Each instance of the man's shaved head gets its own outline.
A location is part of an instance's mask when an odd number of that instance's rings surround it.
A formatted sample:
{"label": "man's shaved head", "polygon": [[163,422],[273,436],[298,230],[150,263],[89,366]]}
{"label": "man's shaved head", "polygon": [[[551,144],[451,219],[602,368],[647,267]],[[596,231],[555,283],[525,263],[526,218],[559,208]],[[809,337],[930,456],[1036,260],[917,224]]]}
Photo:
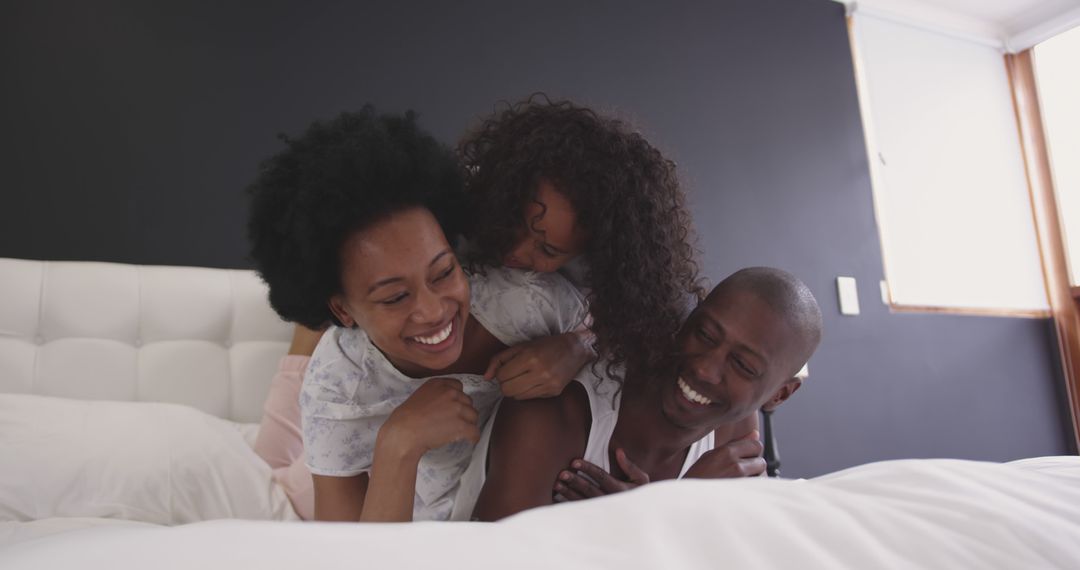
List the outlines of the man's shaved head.
{"label": "man's shaved head", "polygon": [[804,341],[805,357],[803,364],[818,346],[822,335],[822,314],[817,302],[809,288],[799,279],[787,271],[770,267],[750,267],[739,270],[725,279],[711,291],[706,300],[722,294],[729,294],[738,291],[750,292],[760,299],[777,314],[785,318]]}

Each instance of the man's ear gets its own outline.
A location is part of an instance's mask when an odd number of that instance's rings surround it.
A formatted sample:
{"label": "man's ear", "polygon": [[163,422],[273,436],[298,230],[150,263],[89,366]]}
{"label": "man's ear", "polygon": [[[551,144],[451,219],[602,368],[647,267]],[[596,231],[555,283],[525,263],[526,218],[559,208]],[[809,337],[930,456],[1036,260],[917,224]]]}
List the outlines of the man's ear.
{"label": "man's ear", "polygon": [[344,304],[345,300],[343,294],[335,294],[328,300],[328,307],[335,318],[344,328],[351,328],[355,326],[356,322],[346,310]]}
{"label": "man's ear", "polygon": [[801,387],[802,383],[802,378],[794,377],[783,384],[770,398],[761,408],[765,411],[772,411],[785,401]]}

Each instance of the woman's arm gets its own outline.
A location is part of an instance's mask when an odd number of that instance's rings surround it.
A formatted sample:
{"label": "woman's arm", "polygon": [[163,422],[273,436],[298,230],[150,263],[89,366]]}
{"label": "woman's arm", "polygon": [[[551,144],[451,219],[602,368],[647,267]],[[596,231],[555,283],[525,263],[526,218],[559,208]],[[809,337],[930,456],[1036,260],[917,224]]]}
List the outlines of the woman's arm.
{"label": "woman's arm", "polygon": [[465,440],[475,443],[479,438],[478,415],[469,397],[463,393],[461,382],[455,379],[435,378],[425,382],[404,402],[393,411],[378,432],[370,474],[342,477],[313,475],[315,495],[315,520],[335,521],[404,522],[412,521],[418,462],[425,452],[456,441]]}
{"label": "woman's arm", "polygon": [[350,477],[344,477],[313,475],[315,503],[314,514],[314,520],[321,521],[343,521],[352,522],[360,520],[368,485],[368,475],[366,473]]}

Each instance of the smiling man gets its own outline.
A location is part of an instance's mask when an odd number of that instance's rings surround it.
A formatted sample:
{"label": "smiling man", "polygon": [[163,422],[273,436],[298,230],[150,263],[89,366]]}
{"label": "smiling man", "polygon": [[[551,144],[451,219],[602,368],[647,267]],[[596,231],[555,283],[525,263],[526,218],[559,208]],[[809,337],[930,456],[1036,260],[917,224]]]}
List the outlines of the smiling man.
{"label": "smiling man", "polygon": [[621,371],[608,371],[602,364],[588,368],[557,398],[523,401],[504,400],[484,434],[469,469],[461,483],[453,518],[496,519],[559,500],[582,498],[622,490],[652,481],[685,477],[728,477],[760,474],[765,468],[754,422],[758,409],[775,409],[802,385],[796,374],[818,346],[822,329],[821,313],[813,294],[797,277],[778,269],[757,267],[740,270],[720,283],[686,320],[677,339],[677,358],[666,370],[627,375],[620,386]]}

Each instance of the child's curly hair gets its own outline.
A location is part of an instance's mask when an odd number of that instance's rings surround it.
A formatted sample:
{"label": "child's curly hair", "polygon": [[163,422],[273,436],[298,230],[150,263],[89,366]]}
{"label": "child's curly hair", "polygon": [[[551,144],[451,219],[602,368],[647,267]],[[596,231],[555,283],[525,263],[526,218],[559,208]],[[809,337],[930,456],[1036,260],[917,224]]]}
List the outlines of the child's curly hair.
{"label": "child's curly hair", "polygon": [[629,374],[658,370],[672,350],[671,343],[682,322],[691,298],[702,298],[691,218],[672,162],[624,123],[567,101],[551,101],[544,95],[535,95],[490,116],[458,144],[466,173],[466,186],[473,222],[465,230],[471,239],[469,262],[475,266],[500,265],[522,232],[525,205],[535,198],[539,180],[548,180],[575,208],[577,222],[587,235],[583,256],[588,266],[587,281],[596,351],[613,365],[625,364]]}
{"label": "child's curly hair", "polygon": [[458,232],[463,203],[461,171],[453,152],[418,127],[415,114],[379,115],[370,105],[357,112],[347,112],[328,122],[313,122],[299,138],[280,136],[287,148],[264,161],[254,182],[247,189],[251,198],[248,231],[255,268],[269,286],[269,303],[282,318],[316,329],[335,321],[327,303],[331,296],[342,291],[340,249],[349,236],[397,212],[415,207],[427,208],[434,214],[451,244]]}

